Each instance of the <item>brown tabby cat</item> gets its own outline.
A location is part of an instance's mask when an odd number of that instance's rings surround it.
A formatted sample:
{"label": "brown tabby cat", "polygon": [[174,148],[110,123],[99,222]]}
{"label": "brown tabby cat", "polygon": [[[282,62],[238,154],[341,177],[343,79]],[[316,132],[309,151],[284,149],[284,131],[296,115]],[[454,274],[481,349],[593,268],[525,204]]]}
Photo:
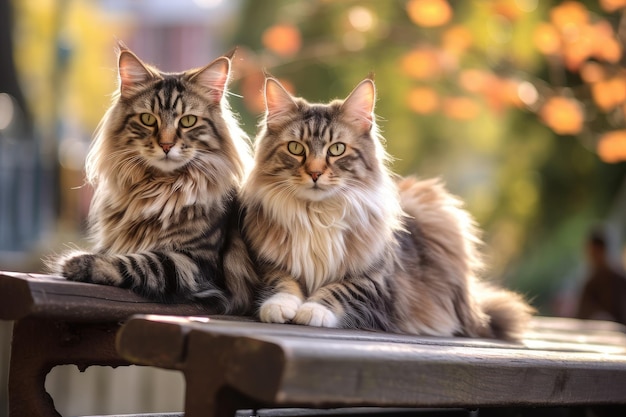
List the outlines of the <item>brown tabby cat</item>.
{"label": "brown tabby cat", "polygon": [[371,329],[425,335],[491,337],[513,340],[519,337],[533,311],[519,295],[478,281],[476,276],[481,264],[476,247],[478,241],[472,220],[459,201],[448,193],[439,181],[408,178],[396,182],[387,167],[388,157],[383,147],[374,117],[375,87],[371,79],[363,80],[344,101],[337,100],[327,104],[311,104],[301,98],[292,97],[274,78],[267,78],[265,86],[266,113],[256,140],[255,164],[242,191],[242,201],[245,207],[244,234],[258,263],[264,288],[259,313],[261,321],[279,323],[288,322],[315,326]]}
{"label": "brown tabby cat", "polygon": [[245,175],[245,161],[251,161],[249,142],[230,111],[224,98],[231,68],[230,56],[223,56],[204,67],[179,73],[164,73],[144,63],[124,46],[120,46],[118,59],[119,87],[111,107],[102,120],[89,152],[86,165],[87,180],[95,188],[89,214],[90,234],[95,244],[92,252],[72,252],[59,259],[55,270],[70,280],[112,285],[131,289],[143,295],[162,301],[186,300],[220,302],[226,311],[243,311],[250,303],[255,273],[237,228],[239,207],[236,196]]}

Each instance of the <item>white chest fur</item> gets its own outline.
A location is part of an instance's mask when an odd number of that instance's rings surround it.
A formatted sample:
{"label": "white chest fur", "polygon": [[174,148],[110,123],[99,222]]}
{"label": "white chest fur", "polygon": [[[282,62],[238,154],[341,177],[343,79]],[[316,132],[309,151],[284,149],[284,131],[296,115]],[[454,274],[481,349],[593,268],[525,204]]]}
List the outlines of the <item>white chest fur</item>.
{"label": "white chest fur", "polygon": [[271,207],[268,213],[272,224],[268,227],[266,236],[258,235],[255,246],[262,256],[285,268],[293,277],[299,281],[309,294],[325,285],[342,280],[347,274],[360,273],[379,258],[389,244],[393,234],[394,217],[385,210],[385,205],[371,204],[375,199],[369,200],[358,205],[346,204],[345,200],[331,204],[327,201],[321,203],[301,202],[293,199]]}
{"label": "white chest fur", "polygon": [[316,212],[309,209],[308,215],[304,216],[287,231],[291,249],[290,253],[286,254],[287,262],[294,277],[300,277],[310,294],[318,288],[328,283],[342,278],[346,271],[346,258],[349,254],[346,245],[346,223],[339,218],[335,218],[327,213]]}

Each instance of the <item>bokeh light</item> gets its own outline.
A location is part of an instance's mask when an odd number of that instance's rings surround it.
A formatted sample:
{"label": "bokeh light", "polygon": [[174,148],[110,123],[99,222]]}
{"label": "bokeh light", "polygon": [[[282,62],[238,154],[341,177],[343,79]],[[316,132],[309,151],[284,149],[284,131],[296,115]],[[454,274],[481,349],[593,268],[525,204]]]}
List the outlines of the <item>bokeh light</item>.
{"label": "bokeh light", "polygon": [[423,27],[434,27],[441,26],[447,23],[451,20],[453,13],[451,6],[446,0],[410,0],[407,4],[407,12],[411,20],[416,24]]}
{"label": "bokeh light", "polygon": [[551,97],[545,102],[540,111],[539,114],[544,123],[558,134],[565,135],[575,135],[581,132],[583,125],[584,118],[582,109],[580,103],[574,99],[563,97]]}
{"label": "bokeh light", "polygon": [[298,52],[302,44],[300,33],[296,26],[289,24],[278,24],[269,28],[263,33],[262,38],[263,45],[272,52],[285,57],[293,55]]}

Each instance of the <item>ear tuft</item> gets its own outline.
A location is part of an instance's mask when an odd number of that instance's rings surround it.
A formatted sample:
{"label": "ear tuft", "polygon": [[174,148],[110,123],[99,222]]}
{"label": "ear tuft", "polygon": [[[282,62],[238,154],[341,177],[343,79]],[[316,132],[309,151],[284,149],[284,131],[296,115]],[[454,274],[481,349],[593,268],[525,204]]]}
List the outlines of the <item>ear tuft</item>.
{"label": "ear tuft", "polygon": [[223,56],[204,67],[196,71],[191,73],[190,80],[199,84],[208,91],[208,96],[212,102],[216,103],[220,102],[225,92],[230,76],[231,62],[229,58],[225,56]]}
{"label": "ear tuft", "polygon": [[235,56],[238,49],[238,46],[236,46],[222,56],[225,57],[231,60],[232,61]]}
{"label": "ear tuft", "polygon": [[273,78],[266,78],[264,91],[264,95],[266,108],[266,120],[268,125],[283,123],[293,111],[297,110],[297,105],[293,98],[277,80]]}
{"label": "ear tuft", "polygon": [[118,39],[117,40],[117,46],[116,50],[118,54],[118,55],[123,51],[130,51],[130,49],[122,40]]}
{"label": "ear tuft", "polygon": [[372,128],[374,121],[374,108],[376,95],[374,82],[371,78],[367,78],[359,83],[345,100],[341,107],[344,116],[348,122],[353,123],[357,126],[368,131]]}

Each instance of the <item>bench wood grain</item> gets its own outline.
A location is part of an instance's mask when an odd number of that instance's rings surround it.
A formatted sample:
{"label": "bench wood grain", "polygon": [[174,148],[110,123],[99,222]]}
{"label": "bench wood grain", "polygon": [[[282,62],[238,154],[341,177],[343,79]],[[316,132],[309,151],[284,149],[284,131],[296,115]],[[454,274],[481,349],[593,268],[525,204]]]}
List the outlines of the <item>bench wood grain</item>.
{"label": "bench wood grain", "polygon": [[312,328],[303,326],[266,324],[249,321],[225,320],[219,317],[187,318],[148,315],[131,318],[118,333],[117,347],[122,356],[132,362],[183,371],[186,379],[185,416],[232,416],[234,410],[249,407],[457,407],[470,408],[504,406],[511,407],[524,406],[533,407],[626,404],[626,337],[621,326],[611,323],[537,317],[522,344],[515,344],[479,339],[421,337],[349,330]]}
{"label": "bench wood grain", "polygon": [[185,305],[159,304],[141,297],[127,290],[108,286],[71,282],[59,277],[11,272],[0,272],[0,319],[14,321],[11,348],[8,395],[10,416],[58,416],[53,400],[45,390],[45,377],[55,365],[75,365],[82,370],[93,365],[118,367],[131,364],[126,360],[120,357],[115,348],[115,335],[122,322],[134,314],[200,315],[214,313],[210,308],[189,304]]}
{"label": "bench wood grain", "polygon": [[146,314],[156,312],[173,315],[199,315],[215,313],[215,311],[195,304],[169,304],[157,303],[139,296],[131,291],[110,286],[68,281],[61,277],[47,275],[10,272],[0,272],[0,320],[17,320],[27,317],[39,317],[50,319],[70,320],[76,322],[109,322],[126,319],[133,314]]}

